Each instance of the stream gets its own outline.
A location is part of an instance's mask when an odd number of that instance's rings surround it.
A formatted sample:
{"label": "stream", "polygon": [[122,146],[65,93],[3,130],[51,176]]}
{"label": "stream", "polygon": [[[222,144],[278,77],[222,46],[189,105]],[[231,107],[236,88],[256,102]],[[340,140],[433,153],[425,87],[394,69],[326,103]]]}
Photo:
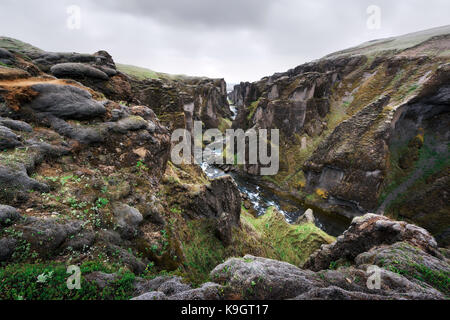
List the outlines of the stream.
{"label": "stream", "polygon": [[[289,224],[293,224],[308,208],[303,207],[299,203],[289,199],[281,197],[269,190],[258,185],[256,180],[246,179],[233,172],[227,173],[216,167],[205,162],[200,166],[207,176],[212,179],[226,175],[230,175],[236,183],[241,193],[247,196],[253,207],[256,211],[258,216],[264,215],[269,207],[275,207],[279,212],[283,214]],[[350,224],[348,220],[337,216],[315,211],[314,212],[316,226],[323,230],[328,234],[336,237],[340,235],[347,229]],[[233,113],[233,121],[237,113],[237,109],[234,105],[229,107]]]}

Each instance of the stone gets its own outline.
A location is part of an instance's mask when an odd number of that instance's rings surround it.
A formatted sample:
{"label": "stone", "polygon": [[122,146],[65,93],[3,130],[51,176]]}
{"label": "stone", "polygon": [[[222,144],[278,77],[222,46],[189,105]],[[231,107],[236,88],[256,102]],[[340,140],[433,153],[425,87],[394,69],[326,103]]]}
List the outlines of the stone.
{"label": "stone", "polygon": [[27,173],[26,168],[22,165],[17,168],[13,168],[7,167],[0,165],[0,186],[8,186],[8,189],[5,191],[16,192],[23,192],[31,190],[43,192],[47,192],[51,189],[45,184],[37,181],[29,177]]}
{"label": "stone", "polygon": [[181,282],[182,279],[178,277],[175,277],[171,279],[167,281],[166,281],[159,286],[158,291],[162,292],[163,293],[167,296],[171,296],[191,289],[192,288],[188,285]]}
{"label": "stone", "polygon": [[22,144],[19,139],[19,137],[8,128],[2,125],[1,126],[1,121],[0,124],[0,150],[8,149],[12,149],[16,147],[21,146]]}
{"label": "stone", "polygon": [[29,107],[35,111],[40,113],[49,114],[62,119],[70,119],[81,120],[90,119],[101,116],[106,112],[104,105],[92,99],[92,95],[86,90],[70,85],[58,85],[54,84],[40,83],[32,86],[33,90],[37,91],[39,95],[29,103]]}
{"label": "stone", "polygon": [[304,267],[315,271],[326,269],[330,266],[330,263],[342,259],[352,262],[360,254],[368,251],[374,247],[382,245],[390,245],[399,242],[404,241],[421,249],[425,252],[438,257],[440,256],[435,239],[424,229],[404,222],[397,222],[383,216],[372,214],[367,214],[361,217],[354,218],[349,229],[332,244],[324,246],[313,254],[305,264]]}
{"label": "stone", "polygon": [[27,123],[22,121],[5,118],[0,117],[0,126],[6,127],[12,130],[26,132],[32,132],[33,130],[33,128]]}
{"label": "stone", "polygon": [[117,257],[117,259],[130,268],[132,272],[133,272],[138,275],[143,273],[144,272],[146,268],[146,264],[140,259],[135,256],[127,250],[115,245],[108,244],[106,249],[107,249],[108,254]]}
{"label": "stone", "polygon": [[234,292],[238,292],[242,293],[241,299],[274,300],[293,298],[318,286],[319,282],[313,279],[311,271],[302,270],[288,263],[247,255],[242,258],[233,258],[218,266],[211,271],[210,276],[213,281],[232,287]]}
{"label": "stone", "polygon": [[16,240],[12,238],[1,238],[0,241],[0,262],[8,261],[11,257],[15,250],[18,244],[17,240]]}
{"label": "stone", "polygon": [[307,209],[304,214],[299,217],[296,222],[296,224],[312,223],[313,225],[315,222],[315,218],[312,209]]}
{"label": "stone", "polygon": [[140,224],[143,220],[142,214],[136,209],[125,204],[119,204],[121,203],[113,205],[113,212],[115,220],[119,227],[119,231],[122,237],[126,239],[132,239],[136,237],[138,232],[138,228]]}
{"label": "stone", "polygon": [[156,300],[168,300],[167,296],[163,293],[158,291],[153,291],[155,292],[149,292],[137,297],[130,299],[133,300],[145,300],[149,301]]}
{"label": "stone", "polygon": [[22,218],[18,211],[13,207],[5,205],[0,205],[0,226],[8,226],[12,224]]}
{"label": "stone", "polygon": [[70,239],[70,237],[78,235],[82,230],[82,223],[79,221],[69,221],[65,223],[61,223],[56,219],[51,218],[47,219],[43,218],[28,218],[26,223],[17,227],[17,229],[23,232],[23,238],[30,243],[32,249],[40,253],[44,257],[48,257],[58,253],[67,248],[66,241]]}
{"label": "stone", "polygon": [[103,71],[86,64],[80,63],[61,63],[51,67],[50,72],[55,76],[59,78],[85,78],[83,77],[99,79],[106,81],[109,79],[109,76]]}

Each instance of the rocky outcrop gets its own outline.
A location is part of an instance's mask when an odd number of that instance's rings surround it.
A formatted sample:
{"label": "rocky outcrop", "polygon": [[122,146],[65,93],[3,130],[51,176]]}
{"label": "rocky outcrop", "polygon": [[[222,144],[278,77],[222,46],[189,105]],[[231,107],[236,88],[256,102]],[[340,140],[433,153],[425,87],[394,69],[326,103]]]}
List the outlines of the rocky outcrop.
{"label": "rocky outcrop", "polygon": [[343,235],[339,236],[333,244],[322,246],[320,250],[316,251],[305,264],[304,267],[312,270],[317,271],[329,268],[330,264],[339,260],[354,262],[355,258],[360,254],[366,252],[375,247],[385,245],[391,245],[398,242],[407,242],[426,253],[430,254],[442,259],[442,255],[439,253],[436,241],[427,231],[414,225],[403,222],[394,221],[382,216],[371,214],[367,214],[363,216],[353,219],[352,223],[349,229],[345,231]]}
{"label": "rocky outcrop", "polygon": [[[191,290],[185,286],[176,278],[159,278],[137,286],[136,300],[199,299],[239,299],[274,300],[290,299],[299,300],[401,300],[410,299],[427,300],[442,299],[449,293],[448,280],[450,273],[450,263],[438,250],[434,238],[425,230],[416,226],[392,220],[373,214],[368,214],[359,218],[355,218],[349,229],[332,244],[324,246],[313,254],[303,268],[284,262],[248,255],[241,258],[232,258],[214,268],[210,274],[211,283],[206,283],[198,289]],[[167,293],[165,287],[178,288],[173,292]]]}
{"label": "rocky outcrop", "polygon": [[[140,187],[150,190],[158,184],[164,174],[170,152],[169,132],[159,121],[154,112],[146,106],[138,105],[126,106],[104,98],[90,81],[111,81],[96,75],[105,74],[111,79],[115,73],[98,65],[112,67],[113,62],[103,53],[94,59],[90,56],[56,55],[55,59],[41,52],[45,58],[33,57],[40,61],[39,68],[46,66],[57,76],[75,79],[90,86],[88,88],[72,80],[61,80],[48,75],[33,76],[22,68],[16,55],[17,68],[1,68],[0,91],[0,193],[0,215],[1,261],[19,261],[32,255],[45,261],[54,259],[57,255],[99,250],[113,257],[137,273],[142,273],[147,266],[128,249],[136,246],[135,240],[142,235],[140,228],[144,219],[138,210],[123,203],[137,204],[146,200],[131,191]],[[17,210],[7,205],[17,206]]]}
{"label": "rocky outcrop", "polygon": [[197,219],[201,218],[212,219],[215,223],[215,232],[217,236],[222,242],[226,246],[230,245],[232,241],[232,229],[240,226],[241,205],[242,201],[240,192],[231,176],[225,176],[212,180],[210,186],[205,186],[193,196],[192,200],[186,205],[191,218]]}
{"label": "rocky outcrop", "polygon": [[192,121],[202,121],[205,129],[214,128],[218,128],[223,120],[231,118],[231,113],[227,99],[226,84],[223,79],[189,78],[182,80],[170,80],[154,79],[150,80],[132,81],[133,89],[136,102],[143,103],[152,107],[158,115],[168,119],[168,126],[173,129],[184,128],[192,128]]}
{"label": "rocky outcrop", "polygon": [[249,299],[268,300],[293,299],[300,300],[320,299],[335,300],[362,300],[369,299],[373,300],[410,299],[442,299],[443,294],[429,286],[424,287],[390,271],[380,269],[381,289],[369,289],[366,284],[370,274],[364,266],[353,267],[337,270],[330,270],[318,273],[300,269],[292,265],[278,261],[250,256],[240,259],[233,258],[215,268],[211,273],[211,277],[219,283],[228,285],[228,293],[232,296]]}

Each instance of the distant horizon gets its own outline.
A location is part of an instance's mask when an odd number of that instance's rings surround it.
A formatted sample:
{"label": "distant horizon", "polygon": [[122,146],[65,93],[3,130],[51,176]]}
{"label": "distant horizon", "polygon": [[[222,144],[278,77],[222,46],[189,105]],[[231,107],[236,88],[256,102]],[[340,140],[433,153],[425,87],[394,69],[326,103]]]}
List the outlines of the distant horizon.
{"label": "distant horizon", "polygon": [[[45,0],[39,2],[4,0],[0,5],[0,27],[5,36],[18,39],[47,51],[60,51],[92,53],[101,50],[107,50],[117,63],[132,65],[164,73],[214,78],[224,78],[228,83],[253,82],[265,77],[323,57],[334,52],[354,47],[366,42],[398,36],[448,25],[450,21],[445,13],[450,11],[450,2],[443,0],[431,0],[427,2],[400,0],[394,3],[384,0],[374,2],[367,0],[349,0],[344,4],[329,0],[315,1],[304,1],[282,0],[275,2],[267,0],[230,0],[225,3],[206,0],[198,0],[187,3],[179,0],[168,1],[161,3],[155,0],[145,1],[133,1],[126,4],[120,1],[66,0],[59,1]],[[373,17],[379,18],[379,24],[369,25]],[[75,22],[74,17],[79,19],[79,26]],[[380,10],[374,11],[373,4]]]}

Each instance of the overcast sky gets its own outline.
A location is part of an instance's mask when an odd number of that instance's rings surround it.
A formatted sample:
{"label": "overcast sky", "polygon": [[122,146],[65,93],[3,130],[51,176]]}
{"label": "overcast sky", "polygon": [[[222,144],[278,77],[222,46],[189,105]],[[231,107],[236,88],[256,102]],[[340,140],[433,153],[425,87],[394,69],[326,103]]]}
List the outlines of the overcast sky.
{"label": "overcast sky", "polygon": [[[450,0],[311,0],[307,1],[299,0],[159,0],[0,0],[0,35],[17,38],[48,51],[70,51],[93,53],[99,50],[107,50],[117,62],[147,67],[162,72],[215,77],[223,77],[229,82],[252,81],[321,57],[329,53],[356,45],[369,40],[407,33],[449,24]],[[372,4],[381,8],[381,28],[375,30],[367,28],[367,9]],[[75,5],[81,9],[81,24],[79,29],[69,29],[67,7]],[[76,26],[75,20],[70,18],[71,26]]]}

